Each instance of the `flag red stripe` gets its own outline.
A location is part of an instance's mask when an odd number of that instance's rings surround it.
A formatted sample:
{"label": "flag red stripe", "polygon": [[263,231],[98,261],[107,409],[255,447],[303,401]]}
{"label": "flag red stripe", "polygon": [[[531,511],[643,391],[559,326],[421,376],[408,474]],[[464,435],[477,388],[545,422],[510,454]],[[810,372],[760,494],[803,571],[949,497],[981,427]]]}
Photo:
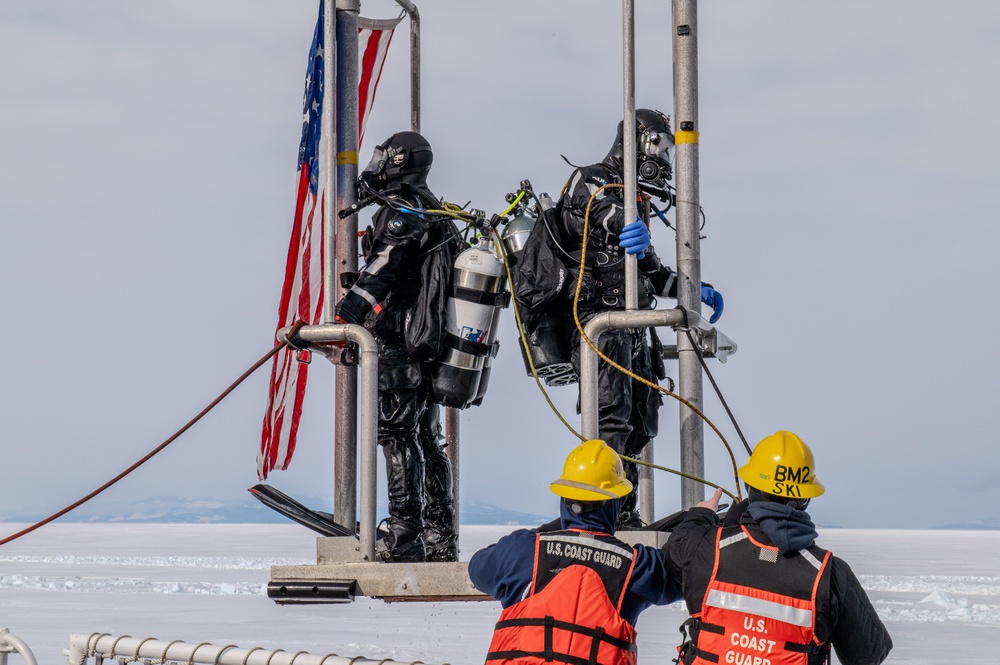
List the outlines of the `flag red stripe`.
{"label": "flag red stripe", "polygon": [[278,312],[279,318],[279,323],[276,330],[288,325],[292,325],[295,321],[289,319],[291,295],[295,281],[295,275],[300,255],[299,251],[303,232],[303,219],[304,205],[309,189],[309,169],[308,164],[302,164],[300,171],[299,185],[297,189],[296,210],[286,263],[285,278]]}
{"label": "flag red stripe", "polygon": [[[359,143],[363,133],[363,128],[364,120],[368,106],[369,83],[378,52],[378,33],[370,33],[363,52],[360,70],[359,92],[358,97],[359,127]],[[359,29],[359,37],[364,31]]]}
{"label": "flag red stripe", "polygon": [[[266,477],[269,471],[275,467],[280,446],[279,442],[284,412],[284,396],[276,394],[285,384],[290,368],[288,364],[296,362],[290,349],[284,349],[273,358],[269,396],[263,426],[261,448],[264,457],[258,463],[258,474],[262,480]],[[303,214],[309,190],[309,164],[302,164],[300,170],[296,201],[296,209],[286,263],[285,278],[279,303],[277,331],[284,327],[296,323],[298,311],[291,308],[292,293],[296,284],[296,272],[300,265],[300,259],[305,258],[300,250],[303,233]],[[304,371],[296,382],[297,386],[304,385],[305,375]],[[296,410],[301,411],[301,403]],[[296,409],[293,405],[293,414]]]}
{"label": "flag red stripe", "polygon": [[[394,31],[388,31],[388,36],[384,47],[381,51],[381,57],[378,62],[377,72],[375,70],[375,77],[374,85],[371,86],[371,102],[365,107],[364,116],[360,121],[361,131],[361,138],[363,138],[364,128],[367,116],[371,107],[374,103],[375,94],[381,75],[385,60],[385,56],[389,48]],[[381,37],[374,40],[378,45],[381,41]],[[368,73],[370,78],[371,72]]]}
{"label": "flag red stripe", "polygon": [[[325,286],[321,278],[319,286],[319,291],[318,296],[315,301],[315,309],[311,320],[315,323],[322,321],[322,311],[324,302]],[[320,197],[318,208],[321,222],[325,217],[325,207],[326,199],[324,190]],[[326,249],[326,242],[320,242],[320,265],[323,265]],[[336,236],[334,233],[334,248],[336,245]],[[319,273],[322,275],[322,268]]]}

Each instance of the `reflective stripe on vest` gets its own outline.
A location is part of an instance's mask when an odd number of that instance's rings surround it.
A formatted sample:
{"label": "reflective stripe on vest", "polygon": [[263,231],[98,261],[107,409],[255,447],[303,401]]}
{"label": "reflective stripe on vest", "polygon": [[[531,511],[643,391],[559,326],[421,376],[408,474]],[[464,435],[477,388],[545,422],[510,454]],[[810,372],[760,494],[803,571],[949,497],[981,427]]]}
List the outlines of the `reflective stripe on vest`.
{"label": "reflective stripe on vest", "polygon": [[575,665],[636,665],[635,630],[619,613],[634,564],[634,550],[608,535],[576,531],[563,531],[536,535],[534,572],[526,597],[503,611],[496,627],[486,660],[492,663],[498,662],[531,664],[553,662]]}
{"label": "reflective stripe on vest", "polygon": [[807,665],[810,651],[821,647],[815,636],[816,595],[821,577],[831,554],[817,548],[799,551],[798,556],[784,557],[774,547],[756,542],[744,527],[737,533],[723,538],[723,529],[718,531],[715,564],[698,617],[700,621],[694,663],[723,663],[739,665]]}
{"label": "reflective stripe on vest", "polygon": [[811,627],[813,623],[813,612],[808,609],[800,609],[776,602],[741,594],[724,592],[717,589],[711,589],[706,599],[706,605],[726,610],[734,610],[748,614],[752,614],[773,619],[801,627]]}

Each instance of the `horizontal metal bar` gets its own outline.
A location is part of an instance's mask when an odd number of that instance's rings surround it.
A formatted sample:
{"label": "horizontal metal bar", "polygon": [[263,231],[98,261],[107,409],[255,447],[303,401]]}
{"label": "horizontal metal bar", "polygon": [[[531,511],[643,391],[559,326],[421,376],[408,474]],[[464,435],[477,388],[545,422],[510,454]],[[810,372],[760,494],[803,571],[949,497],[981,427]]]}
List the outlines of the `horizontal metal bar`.
{"label": "horizontal metal bar", "polygon": [[354,601],[356,593],[356,581],[314,582],[307,581],[299,582],[270,582],[267,587],[267,596],[279,604],[318,604],[349,603]]}

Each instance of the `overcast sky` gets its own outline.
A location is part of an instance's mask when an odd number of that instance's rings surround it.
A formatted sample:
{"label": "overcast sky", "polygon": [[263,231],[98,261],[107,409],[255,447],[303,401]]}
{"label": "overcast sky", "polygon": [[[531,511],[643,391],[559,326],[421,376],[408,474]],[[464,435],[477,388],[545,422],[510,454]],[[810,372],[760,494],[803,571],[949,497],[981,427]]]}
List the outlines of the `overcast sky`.
{"label": "overcast sky", "polygon": [[[983,0],[952,5],[906,1],[815,3],[777,1],[700,3],[699,44],[701,199],[707,216],[701,271],[727,299],[720,328],[740,345],[735,357],[709,365],[751,444],[778,429],[792,429],[812,446],[827,493],[810,508],[818,523],[856,527],[919,527],[996,520],[998,363],[994,349],[1000,316],[991,301],[1000,283],[996,198],[1000,141],[1000,4]],[[292,215],[304,72],[317,1],[178,0],[147,3],[7,0],[0,7],[0,134],[0,281],[3,285],[0,379],[3,422],[0,516],[32,510],[46,516],[103,483],[170,435],[271,347]],[[441,197],[496,213],[524,177],[540,191],[558,192],[570,171],[560,155],[582,165],[604,157],[622,113],[621,3],[590,0],[435,1],[422,3],[423,132],[436,150],[430,185]],[[546,489],[575,440],[552,414],[523,369],[509,309],[501,330],[502,348],[484,406],[462,412],[461,496],[531,513],[553,512],[555,499]],[[252,484],[268,380],[263,369],[184,437],[100,499],[140,502],[153,495],[240,500]],[[318,359],[313,366],[298,450],[289,471],[273,473],[270,483],[294,495],[331,495],[333,367]],[[669,2],[636,2],[636,103],[673,114]],[[364,164],[376,142],[410,124],[406,28],[392,44],[361,153]],[[677,467],[677,405],[665,403],[655,459]],[[732,488],[732,471],[720,440],[706,427],[707,476]],[[706,381],[705,410],[745,461],[739,439]],[[657,472],[658,514],[678,509],[678,483]],[[383,19],[399,14],[391,0],[364,0],[362,14]],[[674,262],[674,235],[660,225],[653,240],[663,260]],[[553,390],[556,403],[574,423],[575,387]]]}

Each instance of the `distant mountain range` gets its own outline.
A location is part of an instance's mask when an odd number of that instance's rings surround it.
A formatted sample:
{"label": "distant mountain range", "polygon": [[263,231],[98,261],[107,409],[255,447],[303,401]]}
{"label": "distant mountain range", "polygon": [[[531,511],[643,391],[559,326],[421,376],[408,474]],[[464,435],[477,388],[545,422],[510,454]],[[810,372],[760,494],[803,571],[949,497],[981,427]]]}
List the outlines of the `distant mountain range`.
{"label": "distant mountain range", "polygon": [[[102,502],[83,506],[59,519],[64,522],[145,523],[293,523],[249,496],[246,500],[229,502],[213,499],[188,499],[164,496],[154,497],[138,502]],[[465,524],[500,525],[540,525],[556,517],[554,502],[551,515],[531,514],[507,509],[475,500],[466,500],[460,506],[460,521]],[[332,500],[313,496],[295,497],[314,510],[333,512]],[[43,519],[47,515],[26,513],[20,514],[0,513],[0,522],[19,522],[28,523]],[[381,516],[387,515],[386,505],[378,505],[376,513]]]}
{"label": "distant mountain range", "polygon": [[1000,530],[1000,522],[967,522],[965,523],[956,523],[937,526],[935,529],[950,530]]}
{"label": "distant mountain range", "polygon": [[[60,518],[61,522],[130,523],[262,523],[279,524],[293,522],[255,500],[249,494],[245,500],[224,501],[216,499],[189,499],[165,496],[153,497],[137,502],[98,501],[83,506]],[[491,525],[522,525],[535,526],[548,522],[557,516],[555,502],[551,506],[552,512],[548,514],[519,512],[474,499],[466,499],[460,506],[460,521],[464,524]],[[930,528],[944,530],[1000,530],[1000,521],[944,523]],[[0,511],[0,522],[30,523],[46,518],[47,514],[37,514],[26,512],[12,513]],[[308,507],[325,512],[333,512],[332,498],[305,495],[297,498]],[[379,504],[376,511],[379,516],[385,516],[388,510],[384,504]],[[843,528],[825,524],[822,528]]]}

